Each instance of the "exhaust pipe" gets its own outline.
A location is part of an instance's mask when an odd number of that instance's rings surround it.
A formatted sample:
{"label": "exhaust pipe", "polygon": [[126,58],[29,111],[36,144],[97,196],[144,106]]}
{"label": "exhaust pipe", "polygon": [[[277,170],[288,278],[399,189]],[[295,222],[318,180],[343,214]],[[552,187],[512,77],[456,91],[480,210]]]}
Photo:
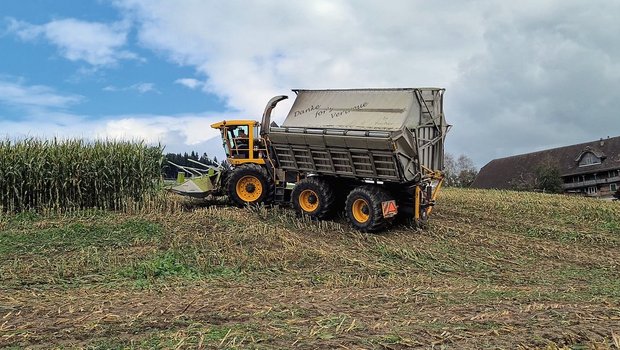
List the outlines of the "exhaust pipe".
{"label": "exhaust pipe", "polygon": [[279,102],[288,98],[288,96],[284,95],[280,95],[272,98],[268,102],[263,114],[262,119],[260,131],[260,136],[262,137],[268,133],[271,120],[271,112]]}

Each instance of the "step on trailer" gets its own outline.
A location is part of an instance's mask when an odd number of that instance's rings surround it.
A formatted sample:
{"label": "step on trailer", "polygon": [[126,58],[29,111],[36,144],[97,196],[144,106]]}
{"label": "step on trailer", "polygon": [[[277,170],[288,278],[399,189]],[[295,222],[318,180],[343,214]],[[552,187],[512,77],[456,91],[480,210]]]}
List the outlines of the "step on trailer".
{"label": "step on trailer", "polygon": [[201,175],[187,180],[177,186],[177,193],[185,194],[178,187],[193,188],[192,196],[196,196],[196,186],[188,186],[187,182],[196,181],[207,175],[212,180],[204,194],[226,194],[237,205],[265,203],[290,203],[300,213],[318,219],[327,219],[343,211],[351,224],[360,231],[371,232],[383,230],[398,218],[419,226],[425,224],[432,210],[443,180],[444,141],[448,128],[443,111],[443,88],[400,88],[392,89],[295,90],[296,98],[290,111],[280,127],[271,122],[271,112],[278,102],[288,97],[277,96],[270,100],[263,114],[262,121],[242,120],[222,121],[211,126],[220,130],[230,170],[219,169],[220,174]]}

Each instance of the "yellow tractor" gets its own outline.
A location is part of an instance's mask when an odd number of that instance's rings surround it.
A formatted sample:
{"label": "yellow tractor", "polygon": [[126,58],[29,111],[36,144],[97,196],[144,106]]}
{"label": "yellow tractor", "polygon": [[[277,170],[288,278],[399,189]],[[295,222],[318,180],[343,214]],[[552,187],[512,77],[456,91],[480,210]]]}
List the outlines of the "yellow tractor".
{"label": "yellow tractor", "polygon": [[275,179],[268,169],[274,168],[269,159],[266,140],[261,138],[257,131],[260,123],[250,120],[235,120],[216,123],[211,125],[214,128],[220,129],[228,162],[233,169],[227,174],[224,188],[230,199],[238,205],[252,204],[270,202],[273,198],[275,186]]}
{"label": "yellow tractor", "polygon": [[[300,213],[318,219],[326,219],[342,211],[356,229],[366,232],[384,230],[398,215],[417,225],[424,224],[430,214],[443,180],[442,170],[445,136],[449,128],[443,113],[443,88],[404,88],[399,89],[299,90],[293,90],[297,96],[282,126],[271,123],[271,113],[275,106],[288,96],[276,96],[267,103],[261,122],[250,120],[227,120],[210,125],[220,131],[226,156],[231,169],[226,171],[209,169],[177,186],[176,193],[197,196],[217,192],[225,194],[238,206],[266,203],[290,203]],[[180,167],[184,171],[197,171]]]}

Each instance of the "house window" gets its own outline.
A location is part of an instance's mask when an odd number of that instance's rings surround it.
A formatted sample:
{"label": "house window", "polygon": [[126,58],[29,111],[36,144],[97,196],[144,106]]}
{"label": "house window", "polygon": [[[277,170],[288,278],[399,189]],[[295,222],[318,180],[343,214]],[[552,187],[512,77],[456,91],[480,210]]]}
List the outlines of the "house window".
{"label": "house window", "polygon": [[590,195],[598,193],[597,192],[597,187],[595,186],[591,186],[586,189],[586,193]]}
{"label": "house window", "polygon": [[601,159],[594,154],[590,152],[588,152],[583,154],[579,162],[579,166],[587,166],[592,165],[601,164]]}
{"label": "house window", "polygon": [[617,184],[610,184],[610,190],[611,192],[615,192],[617,189]]}

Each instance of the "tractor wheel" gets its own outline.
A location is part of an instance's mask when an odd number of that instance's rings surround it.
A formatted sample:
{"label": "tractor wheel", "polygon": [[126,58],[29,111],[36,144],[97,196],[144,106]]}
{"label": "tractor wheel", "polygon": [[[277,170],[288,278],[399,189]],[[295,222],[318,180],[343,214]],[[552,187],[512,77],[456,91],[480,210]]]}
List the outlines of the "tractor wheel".
{"label": "tractor wheel", "polygon": [[357,187],[351,191],[347,197],[345,208],[346,215],[349,222],[358,230],[364,232],[374,232],[382,230],[388,227],[392,222],[394,218],[383,218],[382,203],[394,199],[387,191],[377,186],[371,185],[363,185]]}
{"label": "tractor wheel", "polygon": [[233,169],[227,176],[226,187],[227,193],[231,201],[237,206],[242,207],[248,204],[253,205],[263,203],[269,203],[273,198],[275,187],[273,182],[266,169],[256,164],[244,164]]}
{"label": "tractor wheel", "polygon": [[333,215],[336,202],[335,190],[328,180],[318,177],[309,177],[302,180],[296,184],[292,192],[291,199],[293,206],[297,212],[304,214],[316,219],[323,219],[328,218]]}

